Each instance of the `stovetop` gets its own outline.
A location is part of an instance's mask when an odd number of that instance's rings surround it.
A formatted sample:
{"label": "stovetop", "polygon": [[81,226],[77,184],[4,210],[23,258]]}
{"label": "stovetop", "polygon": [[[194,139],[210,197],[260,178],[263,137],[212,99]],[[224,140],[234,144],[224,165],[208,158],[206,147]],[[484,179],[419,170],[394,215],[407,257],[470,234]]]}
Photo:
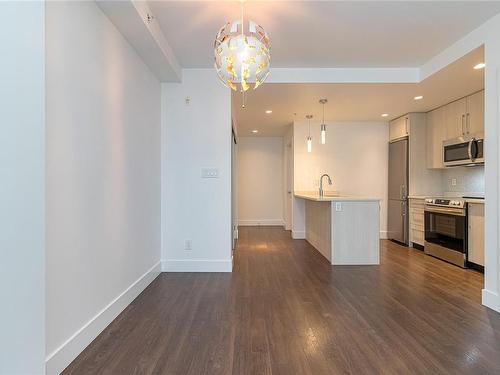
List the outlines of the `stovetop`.
{"label": "stovetop", "polygon": [[463,208],[465,207],[466,203],[467,202],[463,199],[465,198],[455,197],[441,197],[437,198],[426,198],[425,200],[425,204],[427,205],[444,207]]}

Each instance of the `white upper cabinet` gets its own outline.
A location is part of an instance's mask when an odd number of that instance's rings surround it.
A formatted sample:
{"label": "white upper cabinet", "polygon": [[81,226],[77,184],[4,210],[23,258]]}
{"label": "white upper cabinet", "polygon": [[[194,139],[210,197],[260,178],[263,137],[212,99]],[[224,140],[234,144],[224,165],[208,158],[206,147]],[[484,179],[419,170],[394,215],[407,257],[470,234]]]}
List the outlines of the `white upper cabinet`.
{"label": "white upper cabinet", "polygon": [[437,169],[444,168],[443,159],[443,142],[446,138],[445,115],[445,107],[441,107],[427,113],[426,130],[426,166],[430,169]]}
{"label": "white upper cabinet", "polygon": [[467,102],[466,97],[449,104],[445,106],[445,117],[446,135],[446,139],[451,139],[460,137],[466,135],[466,122]]}
{"label": "white upper cabinet", "polygon": [[409,117],[407,116],[403,116],[390,122],[389,130],[390,134],[390,141],[407,136],[408,136],[409,132]]}
{"label": "white upper cabinet", "polygon": [[484,90],[451,103],[445,106],[446,139],[451,139],[466,136],[471,136],[485,132],[484,131]]}
{"label": "white upper cabinet", "polygon": [[467,98],[466,128],[466,134],[472,136],[484,133],[484,91],[481,91],[468,97]]}

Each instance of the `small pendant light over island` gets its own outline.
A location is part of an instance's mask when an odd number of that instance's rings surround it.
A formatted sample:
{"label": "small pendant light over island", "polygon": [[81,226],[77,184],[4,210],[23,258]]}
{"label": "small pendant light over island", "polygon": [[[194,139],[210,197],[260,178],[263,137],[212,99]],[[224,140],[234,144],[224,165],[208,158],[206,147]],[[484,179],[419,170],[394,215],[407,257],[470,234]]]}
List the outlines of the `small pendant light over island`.
{"label": "small pendant light over island", "polygon": [[313,117],[313,115],[309,114],[305,116],[308,120],[308,128],[307,147],[307,152],[310,153],[312,152],[312,143],[311,130],[311,126],[310,122]]}
{"label": "small pendant light over island", "polygon": [[325,98],[319,100],[319,103],[322,104],[323,108],[322,122],[321,125],[321,144],[326,144],[326,127],[324,115],[324,110],[325,104],[329,101]]}

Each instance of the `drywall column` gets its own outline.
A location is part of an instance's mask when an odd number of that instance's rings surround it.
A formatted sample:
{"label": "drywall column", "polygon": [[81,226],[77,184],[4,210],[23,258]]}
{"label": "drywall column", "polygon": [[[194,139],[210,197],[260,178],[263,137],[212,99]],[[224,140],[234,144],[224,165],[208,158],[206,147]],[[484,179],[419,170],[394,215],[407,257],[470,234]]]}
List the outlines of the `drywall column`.
{"label": "drywall column", "polygon": [[[231,92],[220,83],[213,69],[183,69],[183,83],[163,83],[163,119],[162,143],[163,151],[162,169],[164,185],[162,189],[165,221],[162,225],[164,242],[162,248],[163,271],[208,272],[228,272],[232,271],[231,247]],[[217,176],[206,178],[202,176],[203,170],[210,172],[217,172]]]}
{"label": "drywall column", "polygon": [[0,129],[0,268],[0,296],[1,300],[0,319],[0,374],[44,374],[45,343],[44,320],[45,315],[44,250],[45,219],[44,214],[44,137],[45,131],[44,108],[44,2],[1,2],[0,7]]}
{"label": "drywall column", "polygon": [[485,157],[486,161],[485,166],[485,281],[482,300],[483,304],[495,310],[500,312],[500,240],[499,236],[500,228],[499,216],[500,210],[499,190],[500,162],[498,149],[500,145],[500,133],[498,129],[500,125],[499,113],[500,109],[500,41],[500,16],[496,16],[484,26],[485,42],[485,60],[486,64],[485,77]]}

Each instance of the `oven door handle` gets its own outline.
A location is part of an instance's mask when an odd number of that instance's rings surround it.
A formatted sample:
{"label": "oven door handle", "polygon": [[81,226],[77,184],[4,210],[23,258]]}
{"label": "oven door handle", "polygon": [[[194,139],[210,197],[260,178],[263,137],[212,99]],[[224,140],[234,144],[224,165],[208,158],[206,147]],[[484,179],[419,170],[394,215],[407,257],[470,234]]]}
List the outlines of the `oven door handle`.
{"label": "oven door handle", "polygon": [[467,216],[465,215],[465,211],[464,209],[460,209],[440,207],[432,207],[426,206],[424,210],[426,212],[437,213],[449,215],[458,216]]}

